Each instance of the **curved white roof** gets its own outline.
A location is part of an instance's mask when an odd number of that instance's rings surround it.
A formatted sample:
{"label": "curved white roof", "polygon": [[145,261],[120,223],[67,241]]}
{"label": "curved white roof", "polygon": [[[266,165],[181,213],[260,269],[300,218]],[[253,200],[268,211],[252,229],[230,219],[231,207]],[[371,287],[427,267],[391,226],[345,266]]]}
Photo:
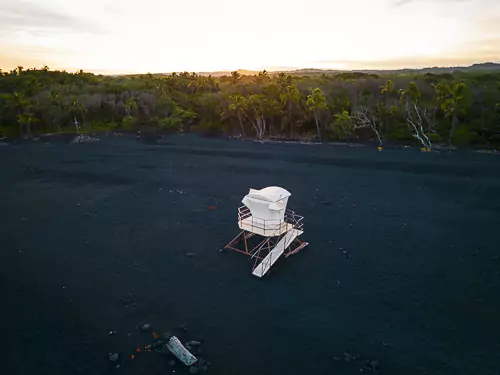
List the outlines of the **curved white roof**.
{"label": "curved white roof", "polygon": [[267,201],[270,202],[277,202],[291,196],[290,192],[283,188],[275,186],[270,186],[272,187],[268,187],[258,190],[254,189],[250,189],[248,196],[249,197]]}

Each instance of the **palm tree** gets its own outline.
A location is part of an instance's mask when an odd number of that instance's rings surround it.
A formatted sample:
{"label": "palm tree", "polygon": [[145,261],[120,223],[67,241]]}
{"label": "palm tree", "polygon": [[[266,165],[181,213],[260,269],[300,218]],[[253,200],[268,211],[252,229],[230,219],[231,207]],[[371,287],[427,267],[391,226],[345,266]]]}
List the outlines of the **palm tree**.
{"label": "palm tree", "polygon": [[442,109],[446,116],[452,119],[452,125],[449,136],[449,144],[450,146],[455,132],[458,121],[458,113],[465,107],[466,96],[468,88],[465,83],[458,83],[451,86],[445,85],[440,89],[446,91],[447,95],[442,97],[441,109]]}
{"label": "palm tree", "polygon": [[36,123],[38,120],[34,115],[33,113],[29,112],[25,112],[17,115],[18,122],[21,127],[21,128],[25,128],[28,135],[28,136],[32,134],[31,133],[32,124]]}
{"label": "palm tree", "polygon": [[386,106],[387,102],[387,98],[394,92],[394,85],[392,81],[390,80],[388,80],[385,85],[381,85],[380,88],[380,92],[383,97],[384,106]]}
{"label": "palm tree", "polygon": [[253,109],[254,114],[254,118],[252,123],[256,131],[257,138],[261,139],[265,133],[266,129],[266,115],[267,99],[265,95],[261,94],[254,94],[249,96],[248,101],[249,106]]}
{"label": "palm tree", "polygon": [[289,119],[290,127],[290,138],[292,138],[293,134],[292,111],[294,105],[298,104],[300,97],[300,92],[294,85],[290,85],[286,87],[286,91],[281,94],[280,97],[281,102],[284,106],[288,108]]}
{"label": "palm tree", "polygon": [[228,118],[232,115],[236,116],[239,122],[241,130],[242,136],[245,137],[245,132],[243,122],[243,116],[245,116],[248,105],[246,98],[240,94],[233,95],[229,95],[228,100],[228,109],[221,114],[221,118]]}
{"label": "palm tree", "polygon": [[188,85],[188,89],[189,87],[191,90],[191,94],[194,94],[202,85],[202,81],[195,78],[190,78]]}
{"label": "palm tree", "polygon": [[322,111],[326,111],[328,108],[326,101],[326,99],[323,94],[320,88],[315,88],[317,89],[312,90],[311,94],[307,98],[306,105],[309,111],[313,112],[316,125],[319,142],[322,141],[319,121],[320,117]]}
{"label": "palm tree", "polygon": [[208,90],[209,91],[216,91],[218,88],[218,83],[216,79],[210,75],[205,79],[206,87]]}
{"label": "palm tree", "polygon": [[[72,98],[71,101],[71,105],[73,109],[73,111],[78,113],[82,122],[82,125],[86,126],[85,125],[85,115],[88,111],[84,104],[80,102],[77,98]],[[75,116],[74,114],[74,122],[76,129],[78,133],[80,133],[76,114]]]}
{"label": "palm tree", "polygon": [[10,104],[17,112],[17,120],[22,132],[25,132],[28,136],[31,135],[31,125],[38,121],[34,115],[33,110],[34,104],[32,100],[21,93],[17,92],[12,93],[7,96],[7,100]]}
{"label": "palm tree", "polygon": [[241,74],[237,71],[233,71],[232,73],[231,71],[230,81],[232,85],[236,85],[239,81],[241,78]]}
{"label": "palm tree", "polygon": [[289,86],[293,84],[293,77],[290,75],[286,75],[285,73],[281,72],[276,76],[276,83],[283,88]]}
{"label": "palm tree", "polygon": [[411,102],[415,103],[413,104],[418,104],[418,102],[421,96],[420,91],[417,84],[414,82],[410,82],[407,87],[406,89],[400,89],[398,93],[399,93],[401,103],[405,102],[405,106],[408,112],[409,108]]}
{"label": "palm tree", "polygon": [[281,107],[280,102],[276,99],[272,98],[267,100],[266,112],[270,120],[269,123],[269,136],[273,136],[273,126],[274,120],[276,117],[281,115]]}
{"label": "palm tree", "polygon": [[388,80],[386,84],[380,86],[381,91],[380,91],[382,95],[384,95],[392,93],[394,90],[394,85],[392,81],[390,80]]}
{"label": "palm tree", "polygon": [[447,95],[449,91],[449,86],[445,83],[439,83],[437,84],[431,84],[434,90],[433,101],[433,121],[435,121],[436,115],[438,110],[441,106],[442,101],[443,102]]}
{"label": "palm tree", "polygon": [[259,86],[269,81],[269,76],[266,70],[262,70],[264,71],[258,73],[258,75],[253,78],[253,81]]}
{"label": "palm tree", "polygon": [[50,94],[51,106],[54,112],[53,120],[52,120],[59,133],[61,132],[61,122],[63,115],[65,111],[65,104],[60,95],[55,89],[51,89]]}

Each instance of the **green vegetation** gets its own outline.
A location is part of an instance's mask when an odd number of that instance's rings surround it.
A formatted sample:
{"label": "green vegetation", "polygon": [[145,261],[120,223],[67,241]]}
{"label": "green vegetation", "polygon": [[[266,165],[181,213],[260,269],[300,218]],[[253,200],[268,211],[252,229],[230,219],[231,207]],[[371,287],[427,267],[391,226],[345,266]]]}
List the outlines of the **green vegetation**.
{"label": "green vegetation", "polygon": [[9,72],[0,72],[0,136],[29,136],[34,133],[48,132],[137,131],[199,132],[265,139],[308,139],[345,141],[372,140],[378,143],[414,143],[424,148],[432,148],[434,142],[443,142],[460,146],[487,145],[500,146],[500,70],[444,73],[367,74],[358,72],[307,75],[273,74],[264,71],[252,76],[241,75],[238,71],[222,77],[203,76],[192,73],[174,73],[170,75],[99,76],[81,71],[73,74],[62,71],[51,71],[47,68],[25,70],[19,67]]}

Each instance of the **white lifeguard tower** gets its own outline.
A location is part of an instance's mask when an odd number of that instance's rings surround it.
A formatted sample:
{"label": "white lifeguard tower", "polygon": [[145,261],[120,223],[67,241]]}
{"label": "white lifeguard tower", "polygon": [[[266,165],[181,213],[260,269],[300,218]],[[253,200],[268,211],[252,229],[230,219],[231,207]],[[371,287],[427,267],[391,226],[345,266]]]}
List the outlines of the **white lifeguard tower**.
{"label": "white lifeguard tower", "polygon": [[238,225],[241,231],[225,248],[245,254],[255,259],[252,271],[253,275],[260,277],[264,276],[283,253],[287,257],[296,253],[308,245],[307,241],[302,243],[298,238],[303,232],[303,217],[286,208],[291,193],[280,187],[273,186],[257,190],[251,189],[241,202],[245,205],[238,208]]}

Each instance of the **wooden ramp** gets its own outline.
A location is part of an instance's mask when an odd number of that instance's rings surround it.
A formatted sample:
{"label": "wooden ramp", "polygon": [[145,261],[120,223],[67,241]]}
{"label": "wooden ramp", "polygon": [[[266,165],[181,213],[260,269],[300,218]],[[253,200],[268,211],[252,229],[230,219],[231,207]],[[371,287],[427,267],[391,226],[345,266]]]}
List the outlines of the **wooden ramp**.
{"label": "wooden ramp", "polygon": [[297,237],[303,233],[303,231],[295,229],[290,229],[283,237],[271,251],[253,271],[253,275],[260,277],[264,276],[271,267],[282,254],[285,250],[295,239]]}

